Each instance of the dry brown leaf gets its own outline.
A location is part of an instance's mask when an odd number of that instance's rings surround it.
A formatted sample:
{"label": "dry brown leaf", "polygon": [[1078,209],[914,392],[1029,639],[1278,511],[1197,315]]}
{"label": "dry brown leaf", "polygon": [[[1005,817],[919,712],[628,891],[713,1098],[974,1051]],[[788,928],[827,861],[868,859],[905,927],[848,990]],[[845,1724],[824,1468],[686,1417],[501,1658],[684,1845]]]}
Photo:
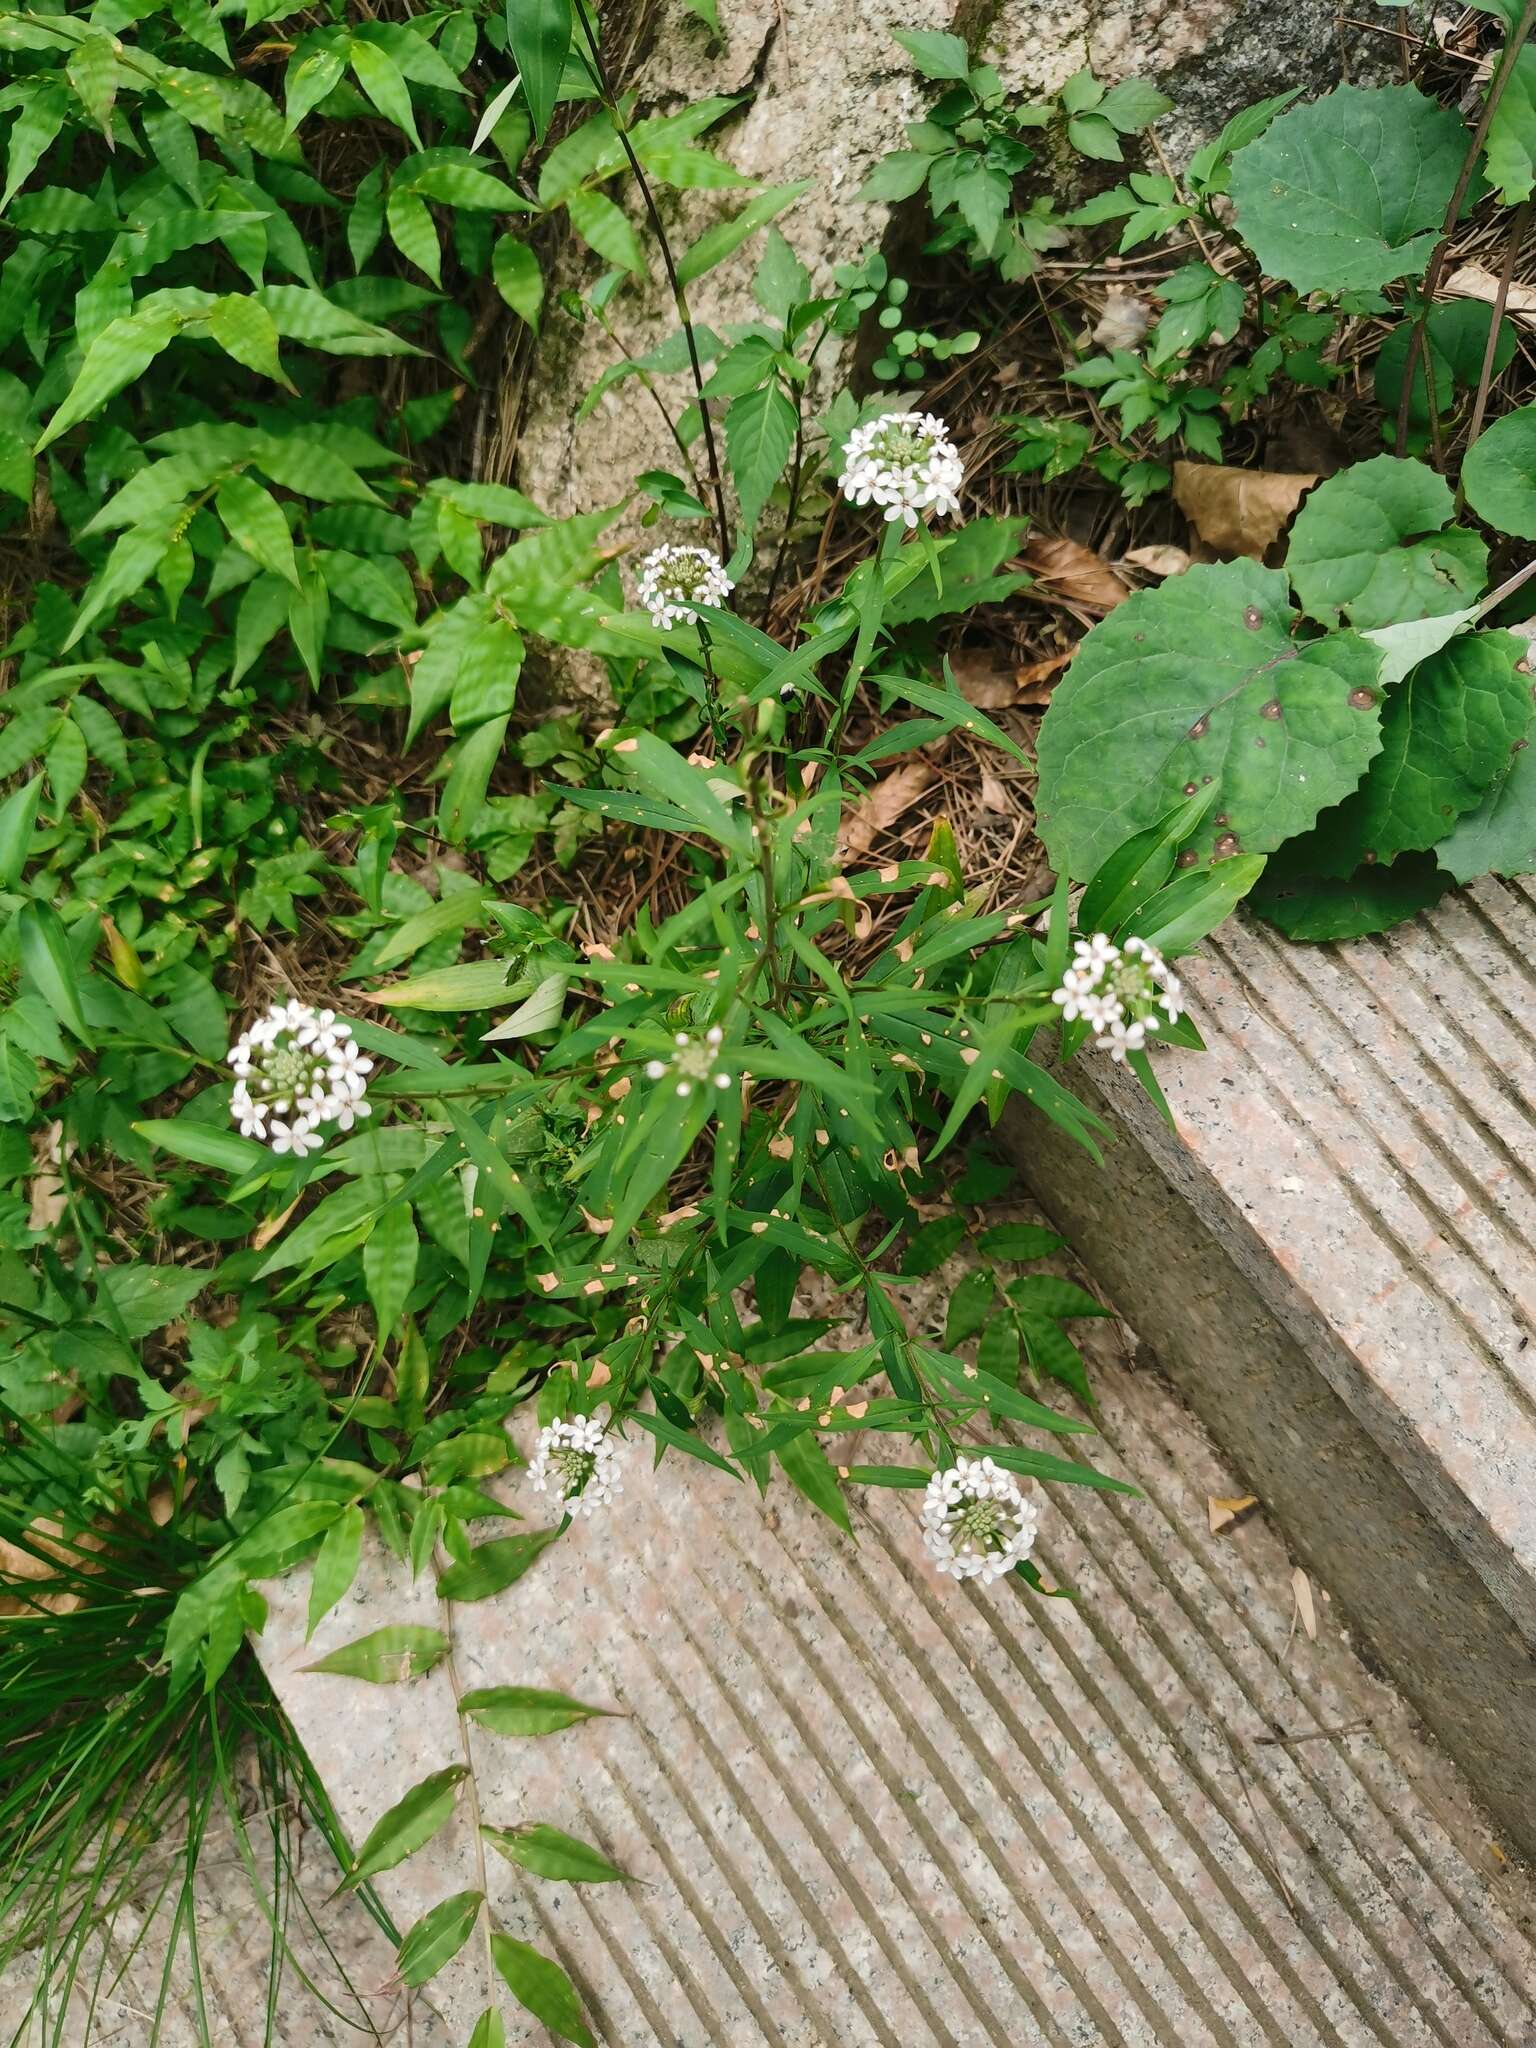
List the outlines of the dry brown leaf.
{"label": "dry brown leaf", "polygon": [[864,853],[881,833],[889,830],[936,780],[936,772],[926,760],[917,759],[906,763],[876,784],[852,810],[844,825],[840,846],[845,856],[856,857]]}
{"label": "dry brown leaf", "polygon": [[1317,1637],[1317,1618],[1310,1581],[1304,1570],[1298,1566],[1292,1572],[1292,1588],[1297,1616],[1309,1640],[1315,1641]]}
{"label": "dry brown leaf", "polygon": [[1207,1505],[1209,1529],[1213,1535],[1233,1524],[1258,1504],[1258,1497],[1251,1494],[1238,1497],[1207,1497]]}
{"label": "dry brown leaf", "polygon": [[1110,566],[1098,553],[1068,538],[1035,534],[1026,543],[1021,559],[1036,581],[1069,602],[1090,610],[1108,612],[1130,595],[1128,587]]}
{"label": "dry brown leaf", "polygon": [[1315,474],[1253,470],[1175,461],[1173,495],[1198,537],[1220,556],[1246,556],[1261,560],[1289,523],[1305,491],[1319,480]]}
{"label": "dry brown leaf", "polygon": [[1005,785],[989,772],[983,772],[979,793],[979,800],[983,810],[995,817],[1005,817],[1013,814],[1016,808]]}
{"label": "dry brown leaf", "polygon": [[1048,703],[1055,680],[1071,660],[1074,650],[1065,650],[1060,653],[1022,666],[1015,672],[1016,702],[1021,705],[1036,706]]}
{"label": "dry brown leaf", "polygon": [[1128,551],[1122,559],[1126,563],[1158,577],[1166,577],[1181,573],[1191,567],[1191,557],[1186,550],[1170,544],[1142,546]]}
{"label": "dry brown leaf", "polygon": [[[1454,295],[1473,298],[1492,305],[1498,296],[1499,280],[1495,275],[1479,265],[1469,264],[1458,268],[1442,281],[1442,289]],[[1536,325],[1536,287],[1511,282],[1505,301],[1505,309],[1508,315]]]}
{"label": "dry brown leaf", "polygon": [[1135,349],[1145,337],[1153,311],[1150,301],[1119,290],[1112,290],[1107,293],[1102,314],[1092,333],[1092,339],[1098,346],[1108,349]]}
{"label": "dry brown leaf", "polygon": [[1015,677],[1011,671],[998,669],[990,656],[984,653],[963,652],[951,658],[951,668],[961,694],[975,707],[990,711],[1012,706],[1017,700]]}
{"label": "dry brown leaf", "polygon": [[258,1251],[263,1250],[282,1230],[302,1200],[300,1195],[275,1217],[269,1218],[257,1227],[251,1238],[251,1249]]}

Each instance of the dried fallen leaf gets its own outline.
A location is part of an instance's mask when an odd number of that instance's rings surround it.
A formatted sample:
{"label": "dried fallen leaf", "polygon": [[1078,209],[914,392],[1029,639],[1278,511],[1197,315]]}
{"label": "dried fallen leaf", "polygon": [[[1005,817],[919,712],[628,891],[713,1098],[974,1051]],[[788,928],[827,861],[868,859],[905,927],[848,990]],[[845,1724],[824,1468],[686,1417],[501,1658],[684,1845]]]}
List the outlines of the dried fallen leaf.
{"label": "dried fallen leaf", "polygon": [[1036,706],[1048,703],[1055,680],[1071,660],[1073,651],[1069,649],[1022,666],[1015,673],[1016,694],[1015,701],[1023,706]]}
{"label": "dried fallen leaf", "polygon": [[1036,534],[1027,541],[1021,558],[1039,586],[1048,586],[1050,592],[1085,609],[1107,613],[1130,595],[1128,587],[1110,566],[1098,553],[1069,538]]}
{"label": "dried fallen leaf", "polygon": [[936,772],[928,762],[918,759],[906,763],[875,785],[851,811],[844,825],[840,847],[845,857],[857,857],[865,852],[880,834],[890,829],[897,821],[936,780]]}
{"label": "dried fallen leaf", "polygon": [[1298,1566],[1292,1572],[1292,1589],[1298,1618],[1309,1640],[1315,1641],[1317,1637],[1317,1623],[1312,1591],[1308,1577],[1304,1570]]}
{"label": "dried fallen leaf", "polygon": [[982,809],[993,817],[1006,817],[1013,814],[1016,808],[1005,785],[990,773],[984,772],[980,784],[979,799]]}
{"label": "dried fallen leaf", "polygon": [[303,1199],[299,1196],[276,1216],[266,1219],[252,1234],[251,1249],[261,1251],[278,1236]]}
{"label": "dried fallen leaf", "polygon": [[[1474,298],[1488,304],[1494,303],[1498,295],[1499,281],[1495,275],[1478,265],[1465,265],[1457,269],[1442,281],[1442,289],[1454,295]],[[1536,287],[1511,282],[1505,302],[1505,311],[1510,315],[1536,325]]]}
{"label": "dried fallen leaf", "polygon": [[1251,470],[1221,466],[1174,462],[1173,496],[1199,538],[1220,556],[1246,556],[1261,560],[1289,523],[1304,493],[1318,480],[1316,474]]}
{"label": "dried fallen leaf", "polygon": [[1017,691],[1013,672],[996,668],[990,657],[984,653],[962,652],[952,658],[951,667],[961,694],[974,706],[988,711],[1009,707],[1017,703]]}
{"label": "dried fallen leaf", "polygon": [[1166,577],[1181,573],[1191,567],[1191,557],[1186,550],[1170,544],[1144,546],[1128,551],[1123,558],[1124,562],[1155,576]]}
{"label": "dried fallen leaf", "polygon": [[1092,333],[1092,339],[1098,346],[1108,349],[1136,349],[1144,338],[1151,320],[1152,307],[1149,301],[1119,290],[1112,290],[1107,293],[1102,314]]}
{"label": "dried fallen leaf", "polygon": [[1250,1494],[1238,1497],[1207,1497],[1207,1505],[1209,1529],[1213,1535],[1233,1524],[1258,1504],[1258,1496]]}

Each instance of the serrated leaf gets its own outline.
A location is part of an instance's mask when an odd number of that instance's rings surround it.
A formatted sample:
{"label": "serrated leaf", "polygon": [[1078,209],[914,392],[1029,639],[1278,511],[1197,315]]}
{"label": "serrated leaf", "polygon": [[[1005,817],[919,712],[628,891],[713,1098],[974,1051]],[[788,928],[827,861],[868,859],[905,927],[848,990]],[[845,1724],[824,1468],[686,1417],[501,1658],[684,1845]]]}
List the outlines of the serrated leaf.
{"label": "serrated leaf", "polygon": [[306,1630],[306,1642],[323,1618],[349,1590],[355,1579],[361,1557],[365,1517],[361,1507],[354,1503],[346,1507],[327,1531],[315,1559],[312,1571]]}
{"label": "serrated leaf", "polygon": [[533,1737],[555,1732],[590,1718],[607,1717],[609,1710],[593,1707],[556,1692],[529,1687],[507,1686],[476,1689],[465,1693],[460,1702],[461,1711],[494,1734],[509,1737]]}
{"label": "serrated leaf", "polygon": [[1526,739],[1518,743],[1507,764],[1476,806],[1464,814],[1435,848],[1438,865],[1462,884],[1489,872],[1503,877],[1536,873],[1536,747],[1530,743],[1536,736],[1535,722]]}
{"label": "serrated leaf", "polygon": [[533,1874],[552,1880],[579,1883],[625,1881],[627,1876],[593,1847],[547,1823],[534,1823],[507,1830],[482,1825],[481,1836],[509,1861]]}
{"label": "serrated leaf", "polygon": [[415,1922],[398,1949],[395,1972],[406,1987],[421,1987],[440,1972],[462,1948],[473,1930],[484,1900],[479,1890],[467,1890],[447,1896]]}
{"label": "serrated leaf", "polygon": [[517,2002],[559,2037],[577,2044],[577,2048],[595,2048],[593,2037],[582,2021],[579,1998],[564,1970],[536,1950],[498,1930],[490,1934],[491,1949],[495,1966]]}
{"label": "serrated leaf", "polygon": [[1483,589],[1488,550],[1476,535],[1454,526],[1442,531],[1453,512],[1453,495],[1445,480],[1420,462],[1383,455],[1345,469],[1317,486],[1308,496],[1292,524],[1285,566],[1302,609],[1325,625],[1338,625],[1342,613],[1358,629],[1376,628],[1458,612]]}
{"label": "serrated leaf", "polygon": [[1390,864],[1400,853],[1427,850],[1443,838],[1456,817],[1476,808],[1496,780],[1505,773],[1532,726],[1531,678],[1516,668],[1528,652],[1525,642],[1506,632],[1467,634],[1419,665],[1388,698],[1382,714],[1382,746],[1355,793],[1322,818],[1294,853],[1321,876],[1344,878],[1365,863]]}
{"label": "serrated leaf", "polygon": [[725,430],[727,457],[740,504],[743,524],[749,532],[755,528],[761,511],[785,467],[795,442],[796,408],[774,380],[733,400],[726,415]]}
{"label": "serrated leaf", "polygon": [[1268,852],[1311,825],[1319,811],[1347,796],[1380,746],[1378,652],[1355,633],[1336,633],[1298,645],[1283,576],[1247,561],[1197,566],[1127,600],[1084,638],[1041,726],[1038,747],[1040,828],[1057,871],[1086,879],[1131,834],[1154,824],[1184,798],[1215,785],[1216,795],[1190,844],[1206,858]]}
{"label": "serrated leaf", "polygon": [[448,1652],[450,1646],[445,1633],[434,1628],[415,1624],[389,1624],[333,1651],[304,1670],[359,1678],[373,1684],[393,1684],[428,1674]]}
{"label": "serrated leaf", "polygon": [[1460,116],[1408,85],[1367,89],[1346,86],[1282,115],[1232,158],[1230,182],[1239,231],[1266,273],[1308,291],[1370,291],[1425,271],[1468,148],[1469,134]]}
{"label": "serrated leaf", "polygon": [[338,1889],[349,1890],[399,1864],[422,1847],[445,1825],[453,1812],[457,1787],[468,1774],[468,1766],[459,1764],[434,1772],[409,1790],[372,1828]]}

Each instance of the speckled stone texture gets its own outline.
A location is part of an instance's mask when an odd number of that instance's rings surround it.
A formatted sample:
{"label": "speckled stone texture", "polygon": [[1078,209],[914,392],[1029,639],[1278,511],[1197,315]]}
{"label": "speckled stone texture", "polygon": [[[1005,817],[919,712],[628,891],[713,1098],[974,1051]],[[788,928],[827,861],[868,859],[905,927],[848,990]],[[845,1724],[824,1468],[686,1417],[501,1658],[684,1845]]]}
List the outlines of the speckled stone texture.
{"label": "speckled stone texture", "polygon": [[[1422,1739],[1402,1702],[1361,1668],[1319,1586],[1315,1642],[1298,1626],[1290,1561],[1261,1512],[1213,1538],[1206,1501],[1241,1489],[1158,1376],[1115,1363],[1116,1326],[1102,1325],[1093,1368],[1104,1402],[1094,1462],[1145,1487],[1144,1500],[1052,1488],[1038,1554],[1047,1575],[1082,1595],[1078,1604],[938,1580],[924,1564],[912,1495],[867,1492],[850,1544],[780,1483],[767,1497],[673,1453],[655,1473],[637,1445],[621,1508],[572,1532],[500,1599],[454,1610],[463,1682],[551,1684],[623,1713],[534,1742],[473,1738],[481,1798],[494,1824],[542,1818],[591,1840],[643,1882],[583,1889],[533,1881],[493,1861],[493,1896],[511,1928],[560,1956],[611,2048],[1092,2048],[1483,2048],[1534,2041],[1531,1890],[1504,1861],[1452,1770]],[[357,1590],[305,1646],[303,1575],[274,1586],[262,1657],[355,1838],[416,1779],[460,1753],[446,1673],[387,1690],[302,1670],[316,1655],[389,1620],[439,1621],[433,1589],[372,1556]],[[401,1923],[474,1876],[464,1812],[428,1851],[381,1882]],[[465,2030],[482,1996],[477,1959],[467,1951],[434,1989]],[[538,2027],[512,2028],[514,2042],[546,2043]]]}
{"label": "speckled stone texture", "polygon": [[1293,947],[1256,921],[1234,920],[1187,975],[1207,1053],[1163,1052],[1157,1066],[1178,1126],[1171,1134],[1130,1082],[1106,1065],[1097,1071],[1110,1116],[1124,1134],[1101,1179],[1033,1119],[1012,1123],[1014,1152],[1035,1190],[1281,1521],[1300,1555],[1320,1570],[1518,1845],[1536,1854],[1529,1762],[1536,1738],[1536,1345],[1536,889],[1490,880],[1449,896],[1432,912],[1381,939],[1334,947]]}

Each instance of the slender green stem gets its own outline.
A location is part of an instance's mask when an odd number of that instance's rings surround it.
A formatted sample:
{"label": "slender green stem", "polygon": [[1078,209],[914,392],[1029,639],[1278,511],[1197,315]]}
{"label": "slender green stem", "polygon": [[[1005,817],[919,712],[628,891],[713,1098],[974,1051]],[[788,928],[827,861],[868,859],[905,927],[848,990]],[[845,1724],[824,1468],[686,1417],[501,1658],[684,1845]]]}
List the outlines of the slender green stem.
{"label": "slender green stem", "polygon": [[696,392],[714,502],[721,562],[729,559],[731,548],[722,469],[704,388],[703,368],[686,294],[652,190],[630,138],[627,119],[605,67],[586,0],[575,0],[575,12],[588,47],[590,68],[639,191],[662,258],[672,296],[685,339]]}

